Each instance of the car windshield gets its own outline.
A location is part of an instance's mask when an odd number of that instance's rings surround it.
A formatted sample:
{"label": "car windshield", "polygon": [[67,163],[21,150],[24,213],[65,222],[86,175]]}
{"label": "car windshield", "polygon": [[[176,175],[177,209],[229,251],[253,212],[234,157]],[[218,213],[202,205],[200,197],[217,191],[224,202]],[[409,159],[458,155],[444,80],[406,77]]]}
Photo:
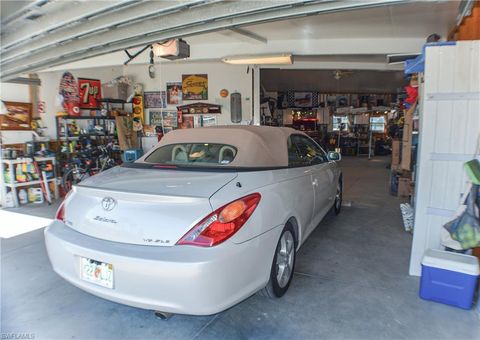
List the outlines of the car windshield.
{"label": "car windshield", "polygon": [[163,146],[153,151],[145,160],[145,162],[161,164],[200,166],[222,166],[230,164],[234,159],[237,153],[237,149],[231,145],[206,143],[182,143],[180,144],[172,144]]}

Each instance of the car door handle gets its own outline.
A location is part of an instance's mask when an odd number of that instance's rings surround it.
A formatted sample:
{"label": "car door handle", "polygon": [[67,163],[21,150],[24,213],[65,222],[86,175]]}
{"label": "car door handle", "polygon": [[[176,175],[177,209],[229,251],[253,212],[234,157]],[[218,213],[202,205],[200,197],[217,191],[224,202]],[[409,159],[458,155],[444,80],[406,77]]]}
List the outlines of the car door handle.
{"label": "car door handle", "polygon": [[312,183],[313,186],[318,186],[318,179],[314,179]]}

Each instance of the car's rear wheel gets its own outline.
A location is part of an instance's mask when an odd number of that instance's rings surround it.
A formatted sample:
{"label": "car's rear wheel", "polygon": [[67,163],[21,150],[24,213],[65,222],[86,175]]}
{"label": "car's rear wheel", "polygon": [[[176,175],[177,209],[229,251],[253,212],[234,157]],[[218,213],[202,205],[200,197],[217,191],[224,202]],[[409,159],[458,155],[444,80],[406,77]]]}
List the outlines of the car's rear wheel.
{"label": "car's rear wheel", "polygon": [[343,187],[342,182],[343,181],[339,180],[336,191],[334,205],[334,211],[337,216],[340,213],[342,205],[343,195]]}
{"label": "car's rear wheel", "polygon": [[274,256],[270,274],[270,279],[267,285],[260,293],[265,296],[273,298],[276,297],[278,298],[284,295],[288,289],[293,277],[296,257],[296,248],[297,244],[293,228],[291,224],[287,224],[283,230],[277,245]]}

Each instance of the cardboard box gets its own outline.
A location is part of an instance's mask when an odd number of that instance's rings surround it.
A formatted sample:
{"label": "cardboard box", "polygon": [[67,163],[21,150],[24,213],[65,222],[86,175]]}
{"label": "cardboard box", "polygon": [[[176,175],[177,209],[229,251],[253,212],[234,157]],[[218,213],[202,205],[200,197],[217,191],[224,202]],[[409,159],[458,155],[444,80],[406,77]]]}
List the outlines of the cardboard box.
{"label": "cardboard box", "polygon": [[392,161],[391,159],[392,169],[394,166],[398,166],[400,163],[400,155],[401,141],[397,139],[396,139],[392,141]]}
{"label": "cardboard box", "polygon": [[410,178],[400,177],[398,180],[398,196],[401,197],[409,197],[411,194],[411,182]]}
{"label": "cardboard box", "polygon": [[102,84],[102,98],[105,99],[119,99],[124,100],[126,101],[129,95],[129,85],[123,83],[113,84],[105,83],[107,84]]}
{"label": "cardboard box", "polygon": [[405,121],[403,129],[402,147],[401,156],[401,170],[411,170],[412,144],[412,136],[413,118],[413,114],[417,105],[415,103],[409,110],[405,112]]}

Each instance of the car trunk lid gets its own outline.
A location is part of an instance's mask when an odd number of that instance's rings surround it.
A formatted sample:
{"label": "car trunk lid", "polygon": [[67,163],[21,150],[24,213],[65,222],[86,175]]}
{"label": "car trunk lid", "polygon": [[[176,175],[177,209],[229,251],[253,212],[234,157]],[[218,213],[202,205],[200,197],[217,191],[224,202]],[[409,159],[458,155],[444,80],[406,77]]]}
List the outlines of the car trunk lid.
{"label": "car trunk lid", "polygon": [[135,169],[118,167],[92,177],[75,187],[73,193],[65,203],[65,223],[72,228],[80,232],[94,237],[111,241],[134,244],[161,246],[172,246],[197,223],[212,211],[209,199],[214,193],[237,176],[235,172],[207,172],[149,169]]}

